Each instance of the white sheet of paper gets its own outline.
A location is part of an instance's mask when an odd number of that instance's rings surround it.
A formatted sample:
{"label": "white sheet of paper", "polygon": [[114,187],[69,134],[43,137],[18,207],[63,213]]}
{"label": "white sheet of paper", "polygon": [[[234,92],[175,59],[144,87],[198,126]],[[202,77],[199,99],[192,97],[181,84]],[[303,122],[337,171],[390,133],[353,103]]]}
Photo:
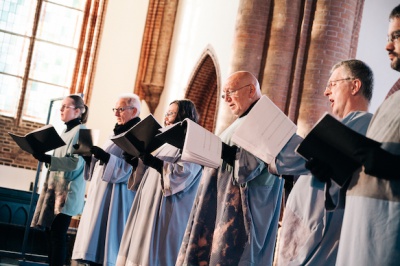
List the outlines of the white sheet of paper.
{"label": "white sheet of paper", "polygon": [[219,167],[220,163],[221,157],[222,144],[220,138],[211,132],[207,130],[191,120],[187,119],[187,129],[184,147],[182,153],[182,160],[186,160],[210,167],[215,168]]}
{"label": "white sheet of paper", "polygon": [[264,94],[259,100],[246,117],[242,124],[237,128],[232,137],[232,140],[235,144],[248,151],[262,160],[269,164],[277,155],[296,131],[298,127]]}

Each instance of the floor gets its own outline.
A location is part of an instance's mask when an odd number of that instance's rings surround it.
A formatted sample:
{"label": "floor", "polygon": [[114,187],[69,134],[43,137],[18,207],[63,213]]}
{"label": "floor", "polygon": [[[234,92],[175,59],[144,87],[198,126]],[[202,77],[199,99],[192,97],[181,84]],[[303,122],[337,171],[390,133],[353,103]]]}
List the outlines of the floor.
{"label": "floor", "polygon": [[18,260],[14,259],[4,258],[0,258],[0,265],[3,266],[15,265],[19,265],[19,264]]}
{"label": "floor", "polygon": [[21,252],[9,251],[4,250],[0,250],[0,266],[6,266],[17,265],[26,266],[33,265],[31,266],[38,265],[47,265],[45,262],[47,258],[47,256],[42,255],[28,254],[22,255]]}
{"label": "floor", "polygon": [[11,266],[15,265],[26,266],[45,266],[49,264],[38,262],[33,262],[25,260],[26,261],[20,260],[22,259],[6,258],[2,257],[1,259],[0,257],[0,266]]}

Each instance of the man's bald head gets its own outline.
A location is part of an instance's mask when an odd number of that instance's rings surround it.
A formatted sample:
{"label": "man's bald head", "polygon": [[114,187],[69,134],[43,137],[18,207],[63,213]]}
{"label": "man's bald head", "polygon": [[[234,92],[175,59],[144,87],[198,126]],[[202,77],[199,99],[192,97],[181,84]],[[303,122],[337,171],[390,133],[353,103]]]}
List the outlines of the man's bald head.
{"label": "man's bald head", "polygon": [[226,103],[229,107],[235,116],[239,117],[248,110],[249,107],[261,97],[261,93],[259,83],[256,77],[251,73],[247,71],[239,71],[232,74],[228,77],[226,82],[223,88],[223,97]]}

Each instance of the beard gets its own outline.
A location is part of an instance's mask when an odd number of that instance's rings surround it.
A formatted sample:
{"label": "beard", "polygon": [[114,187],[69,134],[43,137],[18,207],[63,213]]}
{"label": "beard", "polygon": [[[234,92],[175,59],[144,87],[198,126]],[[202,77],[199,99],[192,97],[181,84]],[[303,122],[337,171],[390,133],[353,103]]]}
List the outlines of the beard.
{"label": "beard", "polygon": [[391,64],[391,68],[395,70],[400,72],[400,59],[397,53],[396,55],[395,53],[396,57],[392,60]]}

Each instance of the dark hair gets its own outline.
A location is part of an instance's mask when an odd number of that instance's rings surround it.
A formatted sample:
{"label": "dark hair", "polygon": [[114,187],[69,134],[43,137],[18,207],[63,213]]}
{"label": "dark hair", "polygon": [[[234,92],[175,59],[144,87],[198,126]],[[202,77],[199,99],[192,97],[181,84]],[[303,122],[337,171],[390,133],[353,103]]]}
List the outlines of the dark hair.
{"label": "dark hair", "polygon": [[187,118],[197,123],[198,123],[199,119],[199,116],[194,103],[190,100],[188,99],[185,99],[181,100],[176,100],[170,103],[170,105],[174,103],[178,105],[178,112],[176,116],[175,123],[179,122]]}
{"label": "dark hair", "polygon": [[353,78],[359,79],[361,82],[361,91],[364,97],[370,102],[372,97],[374,80],[373,73],[371,69],[367,64],[360,60],[355,59],[351,59],[349,60],[345,60],[340,62],[336,64],[332,67],[331,73],[336,69],[342,66],[344,66],[351,76]]}
{"label": "dark hair", "polygon": [[73,94],[75,95],[72,95],[66,96],[70,98],[74,101],[75,108],[79,109],[81,112],[81,114],[80,119],[82,124],[85,124],[87,121],[89,110],[87,106],[85,105],[83,100],[81,96],[77,95]]}
{"label": "dark hair", "polygon": [[389,20],[396,18],[400,18],[400,5],[399,5],[395,7],[391,12],[389,16]]}

